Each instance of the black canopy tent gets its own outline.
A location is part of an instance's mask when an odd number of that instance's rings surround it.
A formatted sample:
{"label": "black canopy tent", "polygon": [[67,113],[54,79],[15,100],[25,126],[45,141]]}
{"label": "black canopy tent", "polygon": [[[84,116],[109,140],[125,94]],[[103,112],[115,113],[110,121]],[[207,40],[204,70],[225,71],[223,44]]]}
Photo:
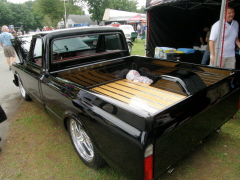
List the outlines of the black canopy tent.
{"label": "black canopy tent", "polygon": [[[219,20],[222,1],[220,0],[147,0],[146,4],[147,18],[148,33],[147,38],[147,56],[154,57],[155,48],[156,46],[163,47],[186,48],[192,48],[193,44],[198,32],[206,25],[210,26],[218,20]],[[240,21],[240,0],[230,0],[229,5],[235,8],[236,15],[234,19]]]}

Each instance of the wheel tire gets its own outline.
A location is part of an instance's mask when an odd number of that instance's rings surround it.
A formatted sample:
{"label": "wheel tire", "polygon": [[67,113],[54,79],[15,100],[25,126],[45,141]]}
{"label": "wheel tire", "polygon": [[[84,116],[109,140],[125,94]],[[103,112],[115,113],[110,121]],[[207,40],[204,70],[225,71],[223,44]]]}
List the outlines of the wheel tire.
{"label": "wheel tire", "polygon": [[129,42],[128,45],[129,53],[133,52],[132,51],[132,46]]}
{"label": "wheel tire", "polygon": [[71,118],[72,119],[68,120],[67,126],[70,138],[75,149],[81,160],[88,166],[94,169],[97,169],[103,166],[104,166],[105,162],[103,158],[101,156],[96,150],[92,142],[92,140],[88,133],[83,125],[82,125],[77,121],[75,119]]}
{"label": "wheel tire", "polygon": [[22,84],[22,82],[19,76],[18,77],[18,83],[20,91],[21,94],[23,98],[27,101],[31,101],[31,98],[30,97],[25,90]]}

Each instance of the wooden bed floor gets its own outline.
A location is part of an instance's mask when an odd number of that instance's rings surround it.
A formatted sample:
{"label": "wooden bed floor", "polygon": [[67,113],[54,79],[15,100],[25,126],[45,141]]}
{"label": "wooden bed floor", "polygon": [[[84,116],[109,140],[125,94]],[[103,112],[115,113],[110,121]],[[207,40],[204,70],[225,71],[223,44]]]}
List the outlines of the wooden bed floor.
{"label": "wooden bed floor", "polygon": [[116,80],[120,78],[115,77],[113,74],[109,73],[104,73],[97,70],[83,70],[81,71],[72,71],[71,73],[65,72],[62,73],[58,76],[60,77],[70,81],[86,87],[86,88],[90,88],[91,86],[95,86],[102,83],[104,84],[107,82],[115,81]]}
{"label": "wooden bed floor", "polygon": [[135,82],[124,79],[125,80],[120,80],[116,81],[96,87],[92,88],[91,90],[97,93],[102,94],[107,96],[121,101],[134,107],[150,113],[154,113],[165,108],[174,104],[179,101],[180,101],[186,97],[186,96],[179,94],[171,92],[165,90],[152,87],[143,83]]}

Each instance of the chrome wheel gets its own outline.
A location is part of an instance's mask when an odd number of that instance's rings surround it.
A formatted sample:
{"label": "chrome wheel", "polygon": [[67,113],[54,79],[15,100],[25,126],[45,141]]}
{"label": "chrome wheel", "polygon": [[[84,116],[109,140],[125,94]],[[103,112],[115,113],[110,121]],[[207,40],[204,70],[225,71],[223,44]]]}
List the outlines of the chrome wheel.
{"label": "chrome wheel", "polygon": [[21,94],[23,98],[27,101],[31,101],[31,98],[30,97],[25,90],[21,81],[20,77],[17,75],[18,77],[18,84],[20,91]]}
{"label": "chrome wheel", "polygon": [[132,50],[132,46],[129,42],[128,45],[129,52],[130,54]]}
{"label": "chrome wheel", "polygon": [[73,119],[71,119],[70,122],[70,128],[69,126],[71,136],[72,138],[73,143],[77,151],[82,159],[88,162],[92,162],[94,158],[94,152],[93,145],[90,139],[90,138],[86,132],[83,126],[75,120]]}
{"label": "chrome wheel", "polygon": [[18,80],[20,92],[23,97],[27,96],[26,95],[26,93],[25,89],[24,89],[21,81],[19,77],[19,82]]}

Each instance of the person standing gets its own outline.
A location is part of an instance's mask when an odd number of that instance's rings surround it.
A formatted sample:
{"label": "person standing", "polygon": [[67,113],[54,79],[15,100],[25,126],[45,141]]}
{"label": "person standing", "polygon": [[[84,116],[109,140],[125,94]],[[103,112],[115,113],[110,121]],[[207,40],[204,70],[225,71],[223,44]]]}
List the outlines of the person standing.
{"label": "person standing", "polygon": [[3,31],[0,35],[0,44],[3,48],[4,50],[4,54],[7,60],[7,62],[9,66],[9,70],[11,70],[11,66],[13,62],[14,63],[16,59],[16,56],[15,51],[10,40],[14,38],[12,34],[8,32],[10,31],[9,30],[7,26],[5,25],[3,26],[2,27],[2,31]]}
{"label": "person standing", "polygon": [[141,25],[139,23],[137,26],[138,37],[140,40],[141,36]]}
{"label": "person standing", "polygon": [[[240,42],[238,37],[239,25],[237,21],[233,20],[235,13],[234,8],[233,8],[229,6],[227,9],[226,14],[225,32],[223,52],[222,63],[222,67],[225,68],[235,69],[236,58],[235,57],[235,42],[239,48],[240,46]],[[218,20],[212,27],[209,40],[210,56],[210,65],[214,65],[215,58],[216,52],[216,46],[218,42],[217,37],[218,39],[219,26],[220,22]]]}
{"label": "person standing", "polygon": [[12,29],[12,32],[11,32],[14,37],[17,37],[18,35],[16,31],[14,30],[16,29]]}
{"label": "person standing", "polygon": [[20,28],[17,33],[20,37],[22,35],[22,31],[21,33]]}
{"label": "person standing", "polygon": [[145,39],[145,38],[147,27],[145,24],[145,22],[142,27],[141,38],[142,40]]}
{"label": "person standing", "polygon": [[37,27],[36,32],[40,32],[42,31],[38,28],[40,27]]}
{"label": "person standing", "polygon": [[202,45],[206,45],[208,43],[204,40],[206,39],[206,35],[209,30],[209,27],[205,26],[202,30],[198,32],[197,36],[193,44],[193,48],[199,50],[197,49],[201,48]]}
{"label": "person standing", "polygon": [[210,32],[210,31],[208,31],[206,37],[207,46],[202,58],[201,64],[206,65],[207,65],[210,58],[209,42]]}

